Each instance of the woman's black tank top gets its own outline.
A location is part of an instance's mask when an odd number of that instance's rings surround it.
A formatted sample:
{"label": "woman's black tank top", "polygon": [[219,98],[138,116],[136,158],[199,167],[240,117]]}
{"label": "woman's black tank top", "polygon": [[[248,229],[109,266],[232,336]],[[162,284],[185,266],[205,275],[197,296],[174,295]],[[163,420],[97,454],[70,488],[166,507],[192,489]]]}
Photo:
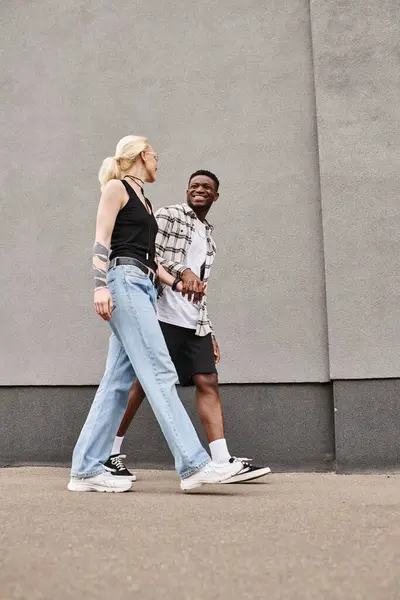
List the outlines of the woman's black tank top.
{"label": "woman's black tank top", "polygon": [[111,251],[110,260],[119,257],[129,257],[137,259],[151,269],[156,271],[157,265],[155,259],[155,242],[158,229],[157,223],[152,210],[150,202],[146,199],[147,204],[151,210],[151,215],[146,209],[134,190],[125,180],[121,180],[129,196],[128,202],[119,212],[116,219],[111,239]]}

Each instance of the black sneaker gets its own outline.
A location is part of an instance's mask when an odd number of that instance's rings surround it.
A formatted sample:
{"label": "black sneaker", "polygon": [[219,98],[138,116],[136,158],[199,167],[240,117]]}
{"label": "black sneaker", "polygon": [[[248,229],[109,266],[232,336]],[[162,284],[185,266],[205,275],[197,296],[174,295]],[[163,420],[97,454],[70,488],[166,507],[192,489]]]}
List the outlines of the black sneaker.
{"label": "black sneaker", "polygon": [[105,469],[113,475],[117,476],[121,478],[129,479],[131,481],[136,481],[136,475],[130,472],[125,466],[122,459],[126,458],[126,455],[118,454],[120,455],[111,455],[104,465]]}
{"label": "black sneaker", "polygon": [[[257,479],[271,473],[271,469],[268,467],[263,467],[253,466],[251,463],[251,459],[244,458],[240,458],[236,460],[242,461],[243,465],[243,469],[237,474],[222,482],[223,484],[240,483]],[[231,460],[235,460],[234,456]]]}

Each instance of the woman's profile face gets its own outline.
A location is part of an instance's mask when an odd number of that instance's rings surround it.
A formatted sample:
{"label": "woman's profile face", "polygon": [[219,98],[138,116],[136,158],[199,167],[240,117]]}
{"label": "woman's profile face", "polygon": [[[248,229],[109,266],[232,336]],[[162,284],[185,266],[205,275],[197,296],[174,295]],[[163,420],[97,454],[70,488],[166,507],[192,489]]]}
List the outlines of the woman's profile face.
{"label": "woman's profile face", "polygon": [[146,168],[148,175],[147,182],[151,183],[155,181],[157,177],[158,159],[158,154],[154,151],[152,147],[149,147],[143,154],[143,158]]}

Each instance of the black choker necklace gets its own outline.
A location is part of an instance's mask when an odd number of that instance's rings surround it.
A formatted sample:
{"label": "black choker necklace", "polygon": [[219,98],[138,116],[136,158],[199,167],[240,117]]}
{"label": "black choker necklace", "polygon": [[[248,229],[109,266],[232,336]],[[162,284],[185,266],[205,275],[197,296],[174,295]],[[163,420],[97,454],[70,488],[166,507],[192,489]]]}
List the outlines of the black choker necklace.
{"label": "black choker necklace", "polygon": [[[128,178],[132,180],[139,185],[141,191],[143,195],[143,189],[144,181],[142,180],[138,177],[133,176],[129,175],[126,175],[125,178]],[[139,182],[143,185],[140,185],[138,184],[138,180]]]}

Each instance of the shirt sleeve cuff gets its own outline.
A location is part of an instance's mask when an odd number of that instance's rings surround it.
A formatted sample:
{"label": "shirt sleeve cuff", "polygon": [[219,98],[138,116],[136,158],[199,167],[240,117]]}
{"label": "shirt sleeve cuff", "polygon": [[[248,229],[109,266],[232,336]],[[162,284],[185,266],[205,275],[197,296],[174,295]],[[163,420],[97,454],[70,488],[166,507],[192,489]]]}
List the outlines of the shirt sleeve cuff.
{"label": "shirt sleeve cuff", "polygon": [[178,273],[176,274],[182,275],[184,271],[189,269],[189,267],[182,265],[178,264],[172,268]]}

